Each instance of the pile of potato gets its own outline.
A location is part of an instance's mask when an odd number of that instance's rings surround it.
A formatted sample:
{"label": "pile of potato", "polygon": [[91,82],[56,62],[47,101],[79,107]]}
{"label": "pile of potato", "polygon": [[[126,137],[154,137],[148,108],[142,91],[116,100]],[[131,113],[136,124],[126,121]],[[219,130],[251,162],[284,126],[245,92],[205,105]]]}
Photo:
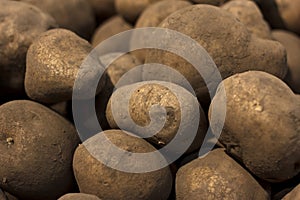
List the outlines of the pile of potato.
{"label": "pile of potato", "polygon": [[[300,196],[300,0],[104,0],[0,0],[0,200],[120,200],[186,200],[242,199],[249,200],[298,200]],[[81,74],[80,69],[93,49],[109,38],[124,31],[147,27],[154,27],[170,29],[186,35],[203,47],[215,63],[223,79],[212,98],[202,75],[186,59],[167,51],[156,49],[142,49],[130,52],[114,52],[96,57]],[[72,109],[74,83],[77,79],[83,80],[75,87],[89,89],[89,80],[97,80],[104,72],[92,96],[83,94],[77,101],[88,99],[95,103],[95,114],[103,131],[83,139],[75,125]],[[133,159],[135,154],[145,154],[166,148],[177,136],[178,130],[183,130],[180,146],[167,150],[169,154],[157,153],[151,160],[140,163]],[[151,63],[158,63],[166,66],[180,74],[190,83],[190,88],[167,76],[160,76],[163,72],[159,66],[147,72]],[[157,169],[139,172],[118,170],[115,166],[133,169],[137,166],[157,166],[172,159],[167,155],[175,155],[184,150],[177,160]],[[80,114],[86,117],[84,125],[94,131],[90,110],[83,103]],[[122,152],[122,159],[114,155],[111,146],[103,146],[102,135]],[[210,143],[215,147],[204,155],[198,154],[201,146]],[[133,36],[129,39],[122,44],[129,47],[134,41],[147,39]],[[152,135],[154,123],[159,123],[163,126]],[[189,133],[190,127],[194,127],[197,131],[192,138]],[[223,124],[221,114],[226,108],[226,116]],[[110,64],[110,58],[121,55]],[[104,158],[104,162],[96,156]]]}

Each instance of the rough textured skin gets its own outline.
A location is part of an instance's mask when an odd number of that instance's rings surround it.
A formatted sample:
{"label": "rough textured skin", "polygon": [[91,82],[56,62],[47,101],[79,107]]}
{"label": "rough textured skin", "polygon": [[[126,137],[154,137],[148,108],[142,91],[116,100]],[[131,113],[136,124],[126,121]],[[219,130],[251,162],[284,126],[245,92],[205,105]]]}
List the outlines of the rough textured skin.
{"label": "rough textured skin", "polygon": [[93,8],[94,12],[98,18],[99,20],[104,19],[109,17],[115,14],[116,13],[114,4],[114,0],[87,0]]}
{"label": "rough textured skin", "polygon": [[287,31],[281,30],[275,30],[272,33],[273,38],[278,41],[286,48],[287,54],[287,60],[289,68],[289,71],[285,79],[285,80],[289,86],[293,89],[293,91],[299,94],[300,94],[300,43],[300,39],[297,35]]}
{"label": "rough textured skin", "polygon": [[247,28],[251,33],[258,37],[266,39],[271,39],[272,37],[270,28],[266,21],[265,21],[261,12],[255,3],[251,1],[247,1],[235,0],[224,4],[222,8],[226,10],[238,18]]}
{"label": "rough textured skin", "polygon": [[[224,10],[214,6],[198,4],[184,8],[172,14],[161,23],[159,27],[175,30],[187,35],[198,42],[210,54],[217,66],[223,78],[226,78],[234,74],[251,70],[265,71],[284,79],[287,72],[286,53],[284,47],[278,42],[257,38],[250,33],[245,26],[240,22],[231,14]],[[210,99],[206,85],[201,76],[194,67],[178,56],[158,50],[149,51],[146,59],[146,63],[158,63],[166,65],[175,69],[185,76],[193,87],[200,101],[204,105],[209,104]]]}
{"label": "rough textured skin", "polygon": [[269,198],[267,193],[251,175],[237,163],[225,153],[222,149],[211,151],[205,158],[199,158],[191,162],[178,170],[176,177],[176,200],[213,200],[217,199],[230,200],[252,200],[256,199],[263,200],[268,200]]}
{"label": "rough textured skin", "polygon": [[[189,153],[199,148],[202,143],[207,130],[207,122],[203,111],[196,98],[189,92],[183,88],[174,84],[165,82],[150,81],[148,82],[142,82],[122,87],[116,90],[109,101],[106,114],[108,122],[112,128],[118,128],[116,117],[120,118],[124,123],[124,129],[139,135],[140,136],[145,137],[144,129],[140,132],[127,120],[131,117],[135,124],[146,128],[151,122],[150,116],[151,116],[150,112],[152,105],[159,105],[166,109],[166,121],[162,129],[160,130],[153,136],[147,139],[153,144],[161,147],[164,146],[170,142],[178,132],[180,125],[186,129],[194,123],[198,123],[198,133],[193,143],[188,150]],[[112,110],[112,101],[120,102],[115,109],[120,112],[117,116],[113,115]],[[200,119],[195,119],[195,106],[199,107]],[[130,95],[129,106],[126,102],[125,98],[121,98],[131,94],[133,92],[131,96]],[[125,115],[128,108],[130,116]],[[161,113],[156,113],[156,117],[158,119]],[[184,132],[180,134],[189,134],[189,132]],[[176,99],[180,96],[182,100]],[[175,90],[177,93],[177,97],[174,92]],[[180,106],[180,100],[183,103]]]}
{"label": "rough textured skin", "polygon": [[24,3],[12,1],[2,1],[0,3],[0,52],[0,75],[1,73],[0,82],[1,96],[10,95],[19,95],[24,92],[24,82],[26,58],[27,51],[33,40],[41,34],[49,29],[56,27],[57,25],[54,19],[37,8],[33,6]]}
{"label": "rough textured skin", "polygon": [[55,29],[46,32],[39,37],[30,47],[27,54],[27,67],[25,79],[25,87],[27,95],[34,100],[45,103],[57,103],[63,101],[70,100],[72,97],[74,82],[77,76],[78,71],[83,61],[92,49],[91,45],[86,41],[70,31],[62,29]]}
{"label": "rough textured skin", "polygon": [[100,200],[97,196],[88,194],[79,193],[75,194],[75,193],[73,194],[67,194],[59,198],[58,200]]}
{"label": "rough textured skin", "polygon": [[[300,173],[300,96],[294,94],[286,84],[279,79],[267,73],[252,71],[232,76],[224,81],[227,101],[218,92],[212,102],[211,109],[216,109],[217,113],[219,108],[218,106],[220,101],[226,101],[227,109],[225,124],[219,141],[225,145],[228,153],[233,156],[242,161],[251,172],[261,178],[270,182],[281,182],[289,179]],[[222,128],[218,121],[211,121],[212,131]]]}
{"label": "rough textured skin", "polygon": [[197,4],[208,4],[216,6],[220,6],[221,5],[228,0],[190,0],[193,2]]}
{"label": "rough textured skin", "polygon": [[283,200],[293,200],[300,199],[300,185],[298,185],[298,186],[283,198]]}
{"label": "rough textured skin", "polygon": [[59,0],[19,0],[21,1],[29,3],[36,6],[45,12],[49,13],[58,23],[60,28],[68,29],[89,40],[93,32],[96,25],[95,17],[92,9],[89,3],[85,0],[67,0],[63,1]]}
{"label": "rough textured skin", "polygon": [[132,29],[132,26],[125,21],[121,16],[114,16],[106,21],[102,24],[100,26],[95,32],[92,39],[92,45],[95,47],[103,41],[109,38],[110,37],[122,32],[125,31]]}
{"label": "rough textured skin", "polygon": [[79,140],[75,128],[65,119],[49,109],[37,103],[29,101],[14,101],[5,104],[0,107],[0,150],[2,153],[0,157],[0,187],[15,196],[22,199],[41,200],[39,199],[51,200],[56,199],[66,193],[73,189],[74,179],[72,172],[72,157]]}
{"label": "rough textured skin", "polygon": [[283,19],[284,23],[288,29],[289,30],[294,32],[300,34],[300,0],[276,0],[276,1],[280,14]]}
{"label": "rough textured skin", "polygon": [[[73,167],[75,174],[75,176],[81,192],[95,195],[102,199],[119,200],[119,199],[126,200],[155,200],[153,199],[163,200],[168,198],[172,184],[172,180],[171,173],[169,168],[164,168],[153,172],[134,174],[122,172],[108,167],[93,157],[86,149],[84,145],[80,145],[77,149],[74,156]],[[134,153],[145,153],[155,151],[155,148],[142,139],[131,136],[119,130],[109,130],[100,134],[105,134],[108,139],[115,145],[121,149]],[[128,166],[135,165],[134,163],[128,163]],[[107,159],[111,157],[111,155],[107,155]],[[102,152],[106,154],[110,152]],[[94,138],[89,138],[93,141]],[[114,163],[119,161],[115,160]],[[112,160],[107,162],[113,162]]]}

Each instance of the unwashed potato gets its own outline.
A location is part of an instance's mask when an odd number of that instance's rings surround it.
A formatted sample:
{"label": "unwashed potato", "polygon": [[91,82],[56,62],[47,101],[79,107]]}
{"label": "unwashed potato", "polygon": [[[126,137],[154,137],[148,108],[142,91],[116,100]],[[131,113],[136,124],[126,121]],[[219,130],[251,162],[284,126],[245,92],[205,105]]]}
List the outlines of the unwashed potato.
{"label": "unwashed potato", "polygon": [[[150,81],[146,82],[141,82],[119,88],[114,92],[108,104],[106,113],[107,119],[111,128],[120,128],[131,132],[145,138],[148,131],[151,131],[153,136],[146,139],[155,145],[162,147],[167,145],[177,134],[181,136],[180,141],[181,144],[187,144],[188,148],[183,153],[187,150],[187,153],[199,149],[202,143],[207,130],[207,122],[204,113],[195,96],[191,93],[182,87],[168,82]],[[159,105],[165,109],[166,120],[161,129],[158,129],[159,123],[163,121],[164,112],[160,111],[149,112],[154,105]],[[188,138],[193,137],[189,134],[192,134],[191,126],[195,126],[195,138],[188,144]],[[149,127],[152,113],[154,116],[153,126]],[[170,151],[177,152],[177,149],[170,149]],[[180,125],[182,128],[180,134],[179,132]],[[126,96],[129,100],[129,106],[128,104]],[[135,124],[130,123],[132,119]],[[118,111],[118,113],[113,112],[113,110]],[[197,114],[198,108],[199,110],[198,117]],[[142,130],[139,126],[144,127]],[[119,123],[122,123],[121,128]]]}
{"label": "unwashed potato", "polygon": [[58,23],[60,28],[68,29],[76,33],[82,37],[86,39],[90,38],[94,30],[96,25],[95,16],[93,11],[89,3],[85,0],[67,0],[63,1],[57,0],[42,0],[44,1],[36,0],[20,0],[20,1],[29,3],[36,6],[45,12],[49,13]]}
{"label": "unwashed potato", "polygon": [[197,4],[208,4],[216,6],[219,6],[226,2],[228,0],[190,0],[193,2]]}
{"label": "unwashed potato", "polygon": [[102,67],[95,59],[95,63],[90,63],[89,65],[85,65],[86,69],[86,74],[78,74],[80,68],[84,60],[89,54],[93,47],[89,43],[72,32],[64,29],[53,29],[42,34],[30,47],[27,54],[27,67],[25,81],[25,87],[27,95],[33,100],[45,103],[56,103],[69,100],[72,98],[73,87],[76,79],[77,78],[83,81],[92,80],[93,77],[98,78],[96,71],[102,69]]}
{"label": "unwashed potato", "polygon": [[71,194],[67,194],[59,198],[58,200],[100,200],[97,196],[88,194],[78,193],[75,193]]}
{"label": "unwashed potato", "polygon": [[228,153],[243,162],[248,169],[254,174],[264,180],[271,182],[281,182],[292,178],[300,172],[300,96],[294,94],[286,84],[276,77],[264,72],[253,71],[235,75],[223,81],[226,93],[226,97],[218,92],[212,102],[210,110],[218,113],[220,109],[220,102],[226,101],[227,109],[226,117],[224,127],[218,122],[218,118],[210,123],[213,131],[220,129],[224,130],[218,140],[225,145]]}
{"label": "unwashed potato", "polygon": [[114,0],[87,0],[92,7],[94,11],[95,15],[96,13],[97,18],[101,20],[109,17],[115,14],[116,13],[114,4]]}
{"label": "unwashed potato", "polygon": [[283,200],[295,200],[300,199],[300,185],[298,185],[298,186],[283,198]]}
{"label": "unwashed potato", "polygon": [[21,199],[29,199],[36,200],[47,199],[51,200],[56,199],[68,192],[72,191],[74,184],[74,179],[72,171],[72,160],[75,149],[79,142],[76,130],[72,124],[57,114],[46,107],[37,103],[25,100],[20,101],[13,101],[5,104],[0,107],[0,151],[2,152],[0,156],[0,187],[15,196]]}
{"label": "unwashed potato", "polygon": [[[101,43],[103,41],[109,38],[110,37],[125,31],[132,29],[132,26],[125,21],[121,16],[115,16],[113,17],[112,17],[99,26],[99,27],[95,32],[92,39],[92,45],[95,47]],[[123,45],[126,45],[125,40]]]}
{"label": "unwashed potato", "polygon": [[240,199],[247,200],[255,200],[253,199],[266,200],[270,198],[267,193],[251,175],[237,163],[225,153],[223,149],[218,149],[211,152],[203,158],[199,158],[191,162],[179,169],[176,176],[176,200],[213,200],[217,199],[240,200]]}
{"label": "unwashed potato", "polygon": [[270,27],[264,19],[262,14],[260,10],[254,2],[250,1],[247,1],[235,0],[224,4],[222,8],[226,10],[238,18],[242,23],[246,25],[247,28],[250,32],[258,37],[266,39],[272,39]]}
{"label": "unwashed potato", "polygon": [[281,30],[273,30],[272,33],[273,38],[278,41],[286,48],[287,52],[287,62],[289,67],[289,71],[285,79],[285,80],[290,87],[295,91],[293,92],[300,94],[300,43],[300,39],[297,35],[287,31]]}
{"label": "unwashed potato", "polygon": [[[172,185],[172,178],[169,166],[156,171],[141,173],[129,173],[116,170],[107,166],[103,163],[95,158],[86,148],[87,145],[93,154],[103,154],[106,159],[105,163],[116,163],[121,162],[115,158],[114,159],[113,151],[103,151],[97,150],[101,142],[99,139],[98,134],[89,139],[82,145],[78,147],[75,153],[73,163],[73,168],[78,185],[81,192],[95,195],[102,199],[119,200],[119,199],[126,200],[128,199],[133,200],[153,200],[159,199],[164,200],[168,198]],[[123,164],[130,168],[133,166],[140,165],[134,160],[130,160],[130,154],[135,153],[147,153],[157,150],[143,139],[131,136],[126,133],[119,130],[110,130],[99,134],[105,134],[106,138],[114,145],[106,148],[119,148],[128,152],[123,154],[122,161],[127,162]]]}
{"label": "unwashed potato", "polygon": [[6,1],[2,0],[0,3],[0,53],[0,83],[1,97],[14,96],[21,96],[25,94],[24,87],[24,82],[26,59],[26,54],[29,47],[33,41],[37,37],[42,33],[52,28],[57,27],[55,20],[50,16],[39,9],[33,6],[24,3],[12,1]]}
{"label": "unwashed potato", "polygon": [[[237,73],[253,70],[265,71],[275,75],[283,79],[287,73],[286,53],[284,48],[279,42],[257,38],[248,31],[247,27],[237,20],[233,15],[222,9],[211,5],[198,4],[184,8],[170,15],[161,23],[159,27],[175,30],[187,35],[199,43],[210,55],[216,64],[222,77],[226,78]],[[146,63],[158,63],[166,65],[176,70],[185,76],[195,90],[196,94],[204,108],[210,103],[210,99],[207,87],[198,71],[192,65],[182,58],[177,55],[172,54],[166,51],[157,50],[148,51],[146,59]],[[162,71],[152,72],[152,77],[159,77]],[[168,47],[174,45],[172,40],[163,42]],[[177,80],[171,80],[178,84]],[[190,48],[185,50],[189,52]],[[210,77],[211,80],[216,77]],[[144,70],[146,74],[148,70]],[[171,78],[166,76],[167,79]]]}

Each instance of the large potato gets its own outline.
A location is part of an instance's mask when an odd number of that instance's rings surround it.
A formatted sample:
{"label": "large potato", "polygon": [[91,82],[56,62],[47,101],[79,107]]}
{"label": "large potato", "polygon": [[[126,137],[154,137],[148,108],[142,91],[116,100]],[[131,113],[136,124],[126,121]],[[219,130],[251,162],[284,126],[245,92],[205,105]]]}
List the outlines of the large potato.
{"label": "large potato", "polygon": [[226,147],[228,153],[243,162],[248,169],[254,174],[262,179],[272,182],[281,182],[289,179],[297,175],[300,171],[300,96],[294,94],[286,84],[276,77],[264,72],[259,72],[254,71],[247,72],[230,77],[223,82],[226,93],[226,97],[218,92],[212,102],[211,111],[218,113],[221,108],[218,106],[220,102],[226,101],[227,109],[226,117],[224,127],[218,122],[218,118],[211,122],[213,132],[223,127],[223,131],[219,139]]}
{"label": "large potato", "polygon": [[[155,145],[162,147],[167,145],[177,134],[181,136],[180,143],[179,145],[187,144],[188,150],[187,152],[191,152],[200,148],[207,130],[207,124],[205,115],[195,96],[185,89],[177,85],[168,82],[150,81],[148,82],[143,82],[125,86],[117,89],[113,94],[108,104],[106,114],[109,125],[113,128],[121,128],[136,134],[148,140]],[[164,113],[160,111],[151,111],[152,106],[162,106],[165,110],[166,120],[161,129],[158,128],[163,120]],[[188,138],[190,138],[193,130],[192,126],[195,126],[195,138],[188,145]],[[152,131],[152,137],[147,138],[148,131]],[[177,152],[177,149],[171,149],[170,151]],[[150,119],[152,114],[155,119]],[[152,121],[153,126],[149,127]],[[133,120],[135,124],[131,124]],[[139,129],[140,125],[143,129]],[[128,97],[129,102],[126,101]]]}
{"label": "large potato", "polygon": [[97,196],[93,195],[86,194],[80,193],[74,193],[72,194],[67,194],[59,198],[58,200],[100,200]]}
{"label": "large potato", "polygon": [[39,9],[33,6],[24,3],[12,1],[2,1],[0,3],[0,77],[0,82],[1,98],[4,96],[17,96],[25,94],[24,87],[24,83],[26,59],[26,54],[29,47],[33,41],[37,37],[42,33],[52,28],[57,27],[55,20],[50,16]]}
{"label": "large potato", "polygon": [[93,11],[89,3],[85,0],[63,0],[65,1],[57,0],[19,0],[21,1],[29,3],[36,6],[45,12],[49,13],[58,23],[60,28],[68,29],[89,40],[93,32],[96,25],[95,18]]}
{"label": "large potato", "polygon": [[0,158],[0,187],[17,197],[21,199],[26,199],[37,200],[46,199],[53,200],[72,190],[74,186],[74,179],[72,171],[72,160],[75,149],[79,142],[76,130],[72,124],[51,110],[37,103],[29,101],[13,101],[0,106],[0,149],[1,153]]}
{"label": "large potato", "polygon": [[[111,130],[100,133],[101,134],[105,134],[106,138],[110,141],[112,146],[104,147],[105,149],[109,148],[110,150],[106,151],[96,150],[98,149],[97,145],[101,145],[98,136],[100,135],[96,135],[86,141],[84,145],[80,145],[77,149],[74,156],[73,167],[78,185],[81,192],[95,195],[102,199],[119,200],[155,200],[157,199],[166,200],[169,196],[172,185],[172,177],[169,167],[163,168],[159,170],[145,173],[130,173],[119,171],[110,167],[98,160],[93,155],[99,154],[103,155],[107,159],[106,163],[116,163],[120,162],[113,154],[113,147],[128,151],[123,155],[122,160],[124,165],[129,168],[133,167],[140,164],[135,160],[130,160],[130,154],[135,153],[146,153],[155,151],[156,149],[148,143],[142,139],[131,136],[126,133],[119,130]],[[86,146],[89,146],[90,153],[87,149]],[[152,162],[156,162],[155,158],[154,156]],[[158,157],[156,161],[160,161]]]}
{"label": "large potato", "polygon": [[268,194],[250,174],[231,158],[221,149],[210,152],[205,158],[199,158],[191,162],[179,169],[176,176],[176,200],[213,200],[217,199],[240,200],[240,199],[247,200],[265,200],[269,199]]}
{"label": "large potato", "polygon": [[[251,70],[265,71],[281,78],[285,77],[287,72],[286,53],[284,48],[279,42],[258,38],[252,35],[244,25],[236,19],[233,15],[222,9],[214,6],[198,4],[184,8],[170,15],[161,23],[159,27],[171,29],[180,32],[189,36],[205,48],[216,64],[223,78],[226,78],[234,74]],[[185,76],[193,87],[199,99],[204,107],[208,105],[210,101],[207,87],[198,71],[190,64],[180,57],[165,51],[154,50],[149,52],[146,58],[146,63],[158,63],[166,65],[173,68]],[[156,73],[152,72],[152,77],[158,77],[161,73],[160,69]],[[172,46],[171,42],[165,41],[165,46]],[[189,52],[190,48],[185,50]],[[144,70],[146,74],[148,70]]]}
{"label": "large potato", "polygon": [[39,37],[30,47],[27,54],[27,67],[25,81],[25,87],[27,95],[33,100],[45,103],[57,103],[63,101],[71,100],[75,80],[81,78],[82,81],[88,80],[92,80],[92,77],[98,78],[97,73],[93,71],[102,69],[100,63],[95,62],[88,66],[86,74],[78,74],[80,68],[83,62],[89,54],[93,47],[85,40],[70,31],[63,29],[55,29],[46,32]]}
{"label": "large potato", "polygon": [[289,71],[285,80],[290,87],[297,93],[300,94],[300,42],[300,38],[295,34],[282,30],[273,30],[272,33],[273,38],[278,41],[286,48],[287,52],[287,61],[289,69]]}

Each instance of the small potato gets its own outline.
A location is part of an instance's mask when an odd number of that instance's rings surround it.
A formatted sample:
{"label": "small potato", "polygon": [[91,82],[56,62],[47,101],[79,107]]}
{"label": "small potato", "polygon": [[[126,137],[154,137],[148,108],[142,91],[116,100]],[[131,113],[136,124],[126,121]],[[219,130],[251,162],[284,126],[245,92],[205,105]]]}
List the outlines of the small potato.
{"label": "small potato", "polygon": [[273,30],[272,33],[273,38],[278,41],[286,48],[287,52],[287,62],[289,67],[289,71],[287,76],[286,76],[285,80],[290,87],[295,91],[293,92],[300,94],[300,42],[300,38],[296,35],[290,32],[289,32],[282,30]]}
{"label": "small potato", "polygon": [[80,193],[75,193],[73,194],[67,194],[59,198],[58,200],[100,200],[97,196],[93,195],[86,194]]}
{"label": "small potato", "polygon": [[105,19],[109,17],[110,17],[116,13],[114,2],[114,0],[87,0],[92,7],[94,11],[94,12],[99,20]]}
{"label": "small potato", "polygon": [[250,1],[246,1],[234,0],[235,1],[230,1],[222,6],[223,7],[221,8],[226,10],[238,18],[247,28],[250,32],[251,33],[258,37],[266,39],[271,39],[272,37],[270,28],[267,22],[265,21],[261,12],[254,2]]}
{"label": "small potato", "polygon": [[29,3],[36,6],[45,12],[50,14],[58,23],[60,28],[64,28],[72,31],[86,39],[90,38],[95,28],[96,24],[95,17],[92,9],[89,3],[85,0],[67,0],[63,1],[59,0],[20,0],[20,1]]}
{"label": "small potato", "polygon": [[268,200],[269,198],[268,194],[250,174],[225,153],[223,149],[218,149],[211,152],[203,158],[199,158],[180,168],[176,176],[176,200],[211,200],[220,199],[241,200],[239,199],[248,200]]}
{"label": "small potato", "polygon": [[[132,26],[125,21],[121,16],[114,16],[106,21],[102,24],[100,26],[95,32],[92,39],[92,44],[95,48],[98,45],[103,41],[109,38],[110,37],[122,32],[132,29]],[[127,43],[123,44],[126,45],[126,44]]]}
{"label": "small potato", "polygon": [[294,94],[284,82],[274,76],[264,72],[253,71],[235,75],[223,81],[224,86],[226,93],[226,97],[218,92],[212,102],[210,111],[218,113],[220,108],[219,103],[226,101],[227,109],[224,127],[218,121],[218,116],[210,123],[213,131],[222,129],[222,133],[219,140],[226,148],[228,153],[241,161],[255,175],[264,180],[271,182],[282,182],[292,178],[300,172],[300,96]]}
{"label": "small potato", "polygon": [[[177,85],[168,82],[148,81],[125,86],[117,89],[113,94],[108,104],[106,113],[107,119],[111,128],[121,128],[136,134],[148,140],[154,145],[162,147],[166,146],[177,134],[181,136],[179,145],[183,144],[188,147],[183,153],[187,150],[187,153],[191,152],[200,148],[207,131],[207,123],[205,115],[195,96],[185,89]],[[152,106],[160,106],[165,109],[165,114],[163,111],[155,110]],[[195,139],[191,135],[194,127],[195,131]],[[165,124],[160,124],[164,121],[163,116],[166,115]],[[151,137],[147,137],[150,131],[152,133]],[[169,151],[177,152],[177,149],[172,149]],[[191,139],[190,145],[187,138]],[[163,127],[161,129],[157,128],[161,126]],[[182,147],[178,146],[179,150]]]}
{"label": "small potato", "polygon": [[300,199],[300,185],[298,185],[298,186],[283,198],[282,200],[293,200]]}
{"label": "small potato", "polygon": [[[172,178],[169,166],[156,171],[141,173],[129,173],[121,171],[108,167],[105,163],[114,163],[116,164],[122,162],[122,166],[130,168],[140,164],[135,160],[132,160],[131,153],[146,153],[156,151],[156,149],[148,143],[142,139],[131,136],[126,133],[119,130],[109,130],[96,135],[84,142],[84,145],[80,145],[75,152],[73,163],[73,167],[75,175],[80,191],[83,193],[93,194],[102,199],[119,200],[152,200],[157,199],[164,200],[168,199],[172,186]],[[106,138],[110,141],[112,146],[102,147],[109,150],[101,150],[100,134],[105,134]],[[113,148],[118,148],[126,151],[122,156],[122,161],[117,160],[114,154]],[[105,156],[106,161],[100,161],[95,158],[97,154]],[[151,164],[157,165],[160,159],[154,156]],[[86,147],[91,151],[89,152]]]}
{"label": "small potato", "polygon": [[12,1],[0,1],[0,73],[0,82],[1,98],[9,96],[14,97],[22,96],[25,92],[24,87],[24,83],[26,59],[26,54],[29,47],[33,41],[35,39],[42,33],[52,28],[57,27],[55,20],[50,16],[34,6],[20,2]]}
{"label": "small potato", "polygon": [[[216,64],[222,77],[226,78],[237,73],[253,70],[265,71],[275,75],[283,79],[287,73],[286,53],[284,47],[278,42],[270,40],[265,40],[254,36],[248,31],[247,27],[238,21],[233,15],[222,9],[211,5],[197,4],[182,9],[170,15],[161,23],[159,27],[178,31],[189,36],[200,44],[210,55]],[[203,107],[205,108],[210,104],[210,99],[207,87],[201,76],[195,67],[182,58],[177,55],[172,54],[166,51],[157,50],[153,50],[148,52],[145,63],[159,63],[171,67],[181,73],[190,83]],[[162,71],[152,72],[152,78],[159,77]],[[171,41],[164,42],[166,47],[174,45]],[[148,70],[144,70],[146,74]],[[179,84],[175,79],[175,83]],[[185,51],[190,51],[190,48]],[[164,81],[164,79],[159,80]]]}
{"label": "small potato", "polygon": [[25,87],[27,95],[33,100],[45,103],[56,103],[69,100],[71,99],[75,80],[78,78],[84,82],[90,80],[94,77],[97,78],[97,71],[103,69],[100,63],[91,63],[91,65],[87,66],[88,73],[84,74],[78,74],[79,70],[84,60],[88,55],[92,49],[92,46],[86,41],[70,31],[63,29],[55,29],[42,34],[30,47],[27,54],[27,67],[25,81]]}
{"label": "small potato", "polygon": [[42,200],[40,199],[51,200],[56,199],[74,188],[74,179],[72,171],[72,160],[74,151],[79,143],[79,139],[74,126],[62,117],[44,106],[34,102],[22,100],[23,101],[13,101],[0,106],[0,152],[1,150],[0,159],[0,187],[15,196],[21,199]]}

